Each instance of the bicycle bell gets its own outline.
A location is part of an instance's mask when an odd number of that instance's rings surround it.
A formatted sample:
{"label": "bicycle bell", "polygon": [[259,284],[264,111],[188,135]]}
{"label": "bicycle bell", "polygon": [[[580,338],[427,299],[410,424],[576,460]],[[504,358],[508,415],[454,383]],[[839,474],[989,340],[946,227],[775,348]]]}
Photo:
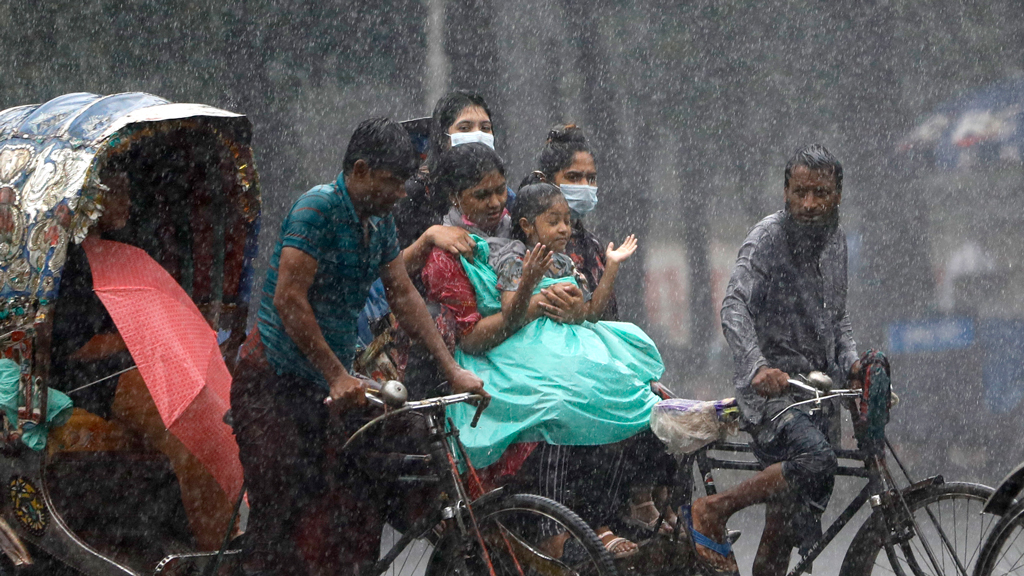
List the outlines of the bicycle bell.
{"label": "bicycle bell", "polygon": [[395,408],[403,406],[408,401],[408,392],[406,388],[401,382],[394,380],[389,380],[381,387],[380,392],[381,398],[387,406]]}
{"label": "bicycle bell", "polygon": [[827,375],[820,371],[811,371],[806,378],[807,383],[821,391],[826,393],[831,391],[833,386],[833,380]]}

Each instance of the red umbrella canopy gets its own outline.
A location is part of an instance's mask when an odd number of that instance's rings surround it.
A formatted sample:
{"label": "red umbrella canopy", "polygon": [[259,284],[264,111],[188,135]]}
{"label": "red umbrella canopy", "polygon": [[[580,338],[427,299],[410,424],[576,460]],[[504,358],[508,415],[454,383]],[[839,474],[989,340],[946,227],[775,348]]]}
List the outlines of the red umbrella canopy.
{"label": "red umbrella canopy", "polygon": [[230,498],[238,494],[242,486],[242,470],[232,429],[222,421],[230,403],[229,396],[231,379],[217,343],[217,336],[188,295],[166,270],[141,249],[121,243],[90,238],[83,243],[92,273],[94,289],[113,319],[136,364],[166,426],[207,468]]}

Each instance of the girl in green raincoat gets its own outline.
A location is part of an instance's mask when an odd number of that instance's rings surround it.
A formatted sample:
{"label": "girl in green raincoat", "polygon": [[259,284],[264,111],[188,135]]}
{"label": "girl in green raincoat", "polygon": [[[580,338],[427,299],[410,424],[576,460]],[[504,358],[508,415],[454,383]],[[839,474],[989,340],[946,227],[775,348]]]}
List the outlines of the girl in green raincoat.
{"label": "girl in green raincoat", "polygon": [[651,339],[633,323],[597,322],[606,306],[619,265],[634,253],[637,241],[630,235],[618,249],[608,245],[606,273],[591,293],[584,285],[584,299],[570,311],[554,309],[539,292],[560,281],[580,285],[572,259],[562,252],[571,234],[570,211],[559,188],[543,182],[521,188],[511,214],[513,240],[493,247],[478,236],[475,260],[461,260],[475,290],[480,313],[485,316],[499,312],[514,318],[527,306],[526,325],[499,345],[477,356],[457,351],[457,361],[483,378],[493,399],[476,428],[468,427],[474,410],[457,406],[451,411],[473,463],[480,468],[496,461],[512,442],[542,441],[557,445],[599,445],[622,441],[648,428],[651,407],[658,401],[648,385],[664,373],[662,358]]}

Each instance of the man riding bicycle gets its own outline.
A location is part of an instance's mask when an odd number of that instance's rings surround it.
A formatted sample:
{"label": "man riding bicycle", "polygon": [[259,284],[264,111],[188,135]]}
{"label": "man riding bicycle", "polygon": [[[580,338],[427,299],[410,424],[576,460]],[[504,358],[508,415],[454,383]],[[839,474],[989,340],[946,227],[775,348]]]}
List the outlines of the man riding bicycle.
{"label": "man riding bicycle", "polygon": [[716,573],[735,574],[739,570],[726,538],[726,522],[733,513],[755,504],[766,503],[765,527],[753,566],[754,576],[779,576],[786,573],[792,548],[804,547],[821,534],[820,519],[832,492],[837,462],[829,440],[838,439],[839,425],[836,407],[826,403],[816,417],[800,410],[788,410],[776,418],[793,400],[787,382],[790,376],[819,369],[838,382],[857,373],[857,352],[846,307],[847,284],[847,245],[839,220],[843,173],[841,163],[823,146],[811,145],[798,150],[786,165],[784,185],[785,209],[766,217],[751,230],[740,249],[722,307],[722,326],[735,360],[734,382],[745,430],[751,434],[753,451],[765,469],[731,490],[697,500],[690,511],[691,532],[699,561]]}
{"label": "man riding bicycle", "polygon": [[335,573],[355,572],[357,565],[378,552],[380,531],[372,529],[381,504],[375,501],[363,471],[352,465],[327,472],[327,451],[340,448],[329,410],[344,412],[365,405],[366,382],[350,372],[355,349],[357,318],[374,279],[382,278],[390,306],[404,330],[434,354],[453,391],[487,395],[479,378],[455,364],[406,271],[398,246],[391,208],[404,194],[404,182],[418,167],[408,133],[395,122],[378,117],[361,123],[353,134],[344,157],[342,173],[333,184],[314,187],[295,202],[283,223],[263,289],[257,325],[246,342],[233,381],[231,393],[232,415],[251,508],[244,562],[246,569],[257,573],[299,575],[308,573],[304,559],[296,551],[296,533],[301,519],[323,500],[329,486],[346,496],[344,527],[336,531],[344,552],[332,568]]}

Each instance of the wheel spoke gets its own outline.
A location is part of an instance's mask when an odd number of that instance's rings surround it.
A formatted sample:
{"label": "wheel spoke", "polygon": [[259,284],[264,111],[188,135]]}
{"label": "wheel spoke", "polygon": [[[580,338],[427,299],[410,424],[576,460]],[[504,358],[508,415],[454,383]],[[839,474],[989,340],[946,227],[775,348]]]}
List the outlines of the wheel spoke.
{"label": "wheel spoke", "polygon": [[[912,519],[913,537],[894,548],[892,558],[899,566],[892,565],[888,554],[884,553],[879,535],[873,536],[867,549],[858,549],[858,553],[864,555],[864,561],[855,561],[849,556],[841,576],[877,576],[895,574],[909,576],[974,576],[974,567],[980,556],[985,535],[996,524],[995,516],[981,514],[984,502],[993,491],[989,488],[975,484],[947,483],[922,488],[906,496],[907,511]],[[855,550],[851,544],[851,553]]]}

